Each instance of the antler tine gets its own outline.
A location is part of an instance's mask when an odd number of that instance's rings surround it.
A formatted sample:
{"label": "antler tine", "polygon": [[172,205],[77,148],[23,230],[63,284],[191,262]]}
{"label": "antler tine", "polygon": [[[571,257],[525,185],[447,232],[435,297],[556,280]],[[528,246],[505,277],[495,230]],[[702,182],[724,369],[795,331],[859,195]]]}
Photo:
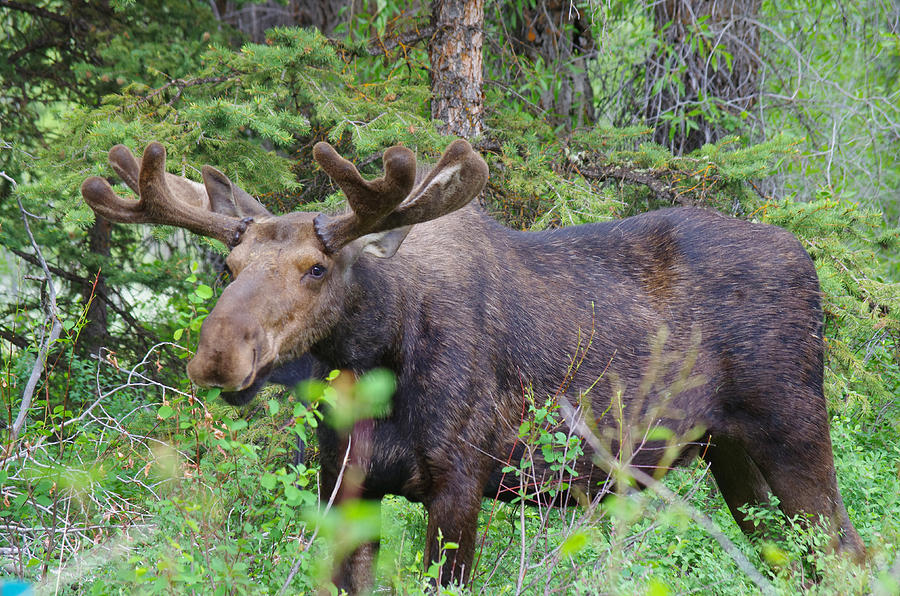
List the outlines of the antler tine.
{"label": "antler tine", "polygon": [[108,155],[108,162],[121,179],[136,193],[140,193],[139,182],[140,165],[129,149],[124,145],[118,144],[109,150]]}
{"label": "antler tine", "polygon": [[395,145],[384,153],[385,177],[369,182],[362,179],[354,165],[343,158],[327,143],[318,143],[314,149],[314,157],[345,193],[354,213],[334,218],[322,215],[316,217],[316,232],[328,252],[333,252],[363,235],[395,229],[431,220],[460,208],[468,203],[483,189],[488,177],[488,166],[465,140],[457,140],[448,147],[434,169],[418,187],[410,193],[415,175],[415,158],[410,150]]}
{"label": "antler tine", "polygon": [[122,223],[151,223],[181,227],[201,235],[217,239],[229,246],[234,246],[248,224],[239,219],[208,210],[209,200],[201,185],[165,172],[166,151],[160,143],[152,142],[146,146],[140,165],[126,147],[119,145],[110,150],[109,159],[113,168],[131,188],[138,192],[140,199],[136,201],[122,198],[115,193],[105,179],[91,176],[82,183],[82,194],[85,200],[97,214],[111,221]]}
{"label": "antler tine", "polygon": [[328,219],[326,229],[317,230],[327,250],[333,252],[354,239],[370,232],[408,196],[415,182],[416,162],[413,152],[406,147],[392,146],[383,153],[384,177],[369,181],[364,180],[354,164],[340,156],[332,146],[325,142],[319,142],[313,147],[314,158],[344,193],[351,208],[352,212],[343,216]]}
{"label": "antler tine", "polygon": [[[208,192],[204,185],[167,172],[165,176],[169,187],[180,201],[204,208],[209,208],[212,203],[218,203],[213,210],[228,215],[237,215],[231,200],[223,198],[224,193],[213,194]],[[121,179],[136,193],[140,196],[140,174],[141,160],[135,158],[129,149],[124,145],[119,144],[110,149],[108,156],[108,162]],[[230,186],[230,181],[222,174],[210,166],[204,166],[203,177],[206,183],[208,176],[206,170],[211,169],[221,178],[225,179]],[[218,198],[225,199],[217,202]]]}
{"label": "antler tine", "polygon": [[489,175],[489,169],[483,158],[464,139],[457,139],[447,148],[436,166],[422,182],[402,204],[381,223],[382,231],[432,220],[461,208],[467,204],[484,189]]}

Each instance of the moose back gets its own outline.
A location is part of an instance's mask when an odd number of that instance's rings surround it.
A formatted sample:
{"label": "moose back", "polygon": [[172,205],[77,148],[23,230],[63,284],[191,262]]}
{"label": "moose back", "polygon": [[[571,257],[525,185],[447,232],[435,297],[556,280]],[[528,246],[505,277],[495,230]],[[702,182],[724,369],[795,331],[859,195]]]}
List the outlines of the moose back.
{"label": "moose back", "polygon": [[[119,198],[103,178],[88,178],[82,186],[83,196],[97,214],[116,222],[176,225],[222,241],[232,250],[226,261],[234,277],[205,321],[188,374],[198,385],[223,387],[223,397],[234,405],[247,402],[273,371],[308,352],[325,368],[364,372],[380,366],[394,372],[398,384],[389,415],[358,422],[348,434],[321,427],[321,493],[329,496],[337,483],[345,453],[361,473],[335,491],[339,499],[354,496],[377,500],[390,492],[424,503],[427,511],[426,561],[440,560],[439,536],[460,546],[446,553],[440,581],[467,581],[472,568],[481,498],[514,494],[519,480],[500,471],[523,453],[516,439],[527,395],[569,401],[598,428],[598,439],[629,468],[652,471],[696,455],[699,442],[723,497],[743,531],[754,530],[738,509],[777,496],[785,514],[823,515],[833,536],[832,547],[861,559],[864,547],[848,516],[837,488],[823,387],[823,342],[819,284],[812,262],[796,238],[778,227],[746,222],[701,209],[672,208],[616,221],[537,232],[518,232],[503,227],[469,202],[483,190],[488,174],[486,163],[465,141],[455,141],[432,170],[423,176],[411,150],[397,146],[384,151],[384,177],[367,181],[327,143],[315,146],[314,157],[347,196],[350,209],[342,216],[297,212],[275,217],[219,171],[205,165],[202,184],[165,173],[165,149],[152,142],[138,161],[123,145],[109,151],[110,164],[141,199]],[[336,565],[335,584],[354,594],[370,587],[375,544],[364,544]],[[588,454],[575,464],[574,488],[590,497],[607,491],[608,470]],[[545,462],[535,461],[535,477],[551,473]],[[657,428],[669,430],[669,440],[650,440]]]}

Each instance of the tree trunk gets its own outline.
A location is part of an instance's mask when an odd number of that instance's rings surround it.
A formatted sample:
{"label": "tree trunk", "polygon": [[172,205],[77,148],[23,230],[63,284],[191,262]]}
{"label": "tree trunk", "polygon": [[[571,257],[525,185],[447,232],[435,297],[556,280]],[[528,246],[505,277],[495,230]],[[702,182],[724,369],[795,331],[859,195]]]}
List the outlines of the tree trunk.
{"label": "tree trunk", "polygon": [[431,69],[432,117],[444,123],[439,130],[443,134],[470,138],[482,133],[484,129],[483,80],[483,60],[482,56],[484,9],[484,0],[432,0],[432,19],[434,34],[428,48]]}
{"label": "tree trunk", "polygon": [[[740,127],[742,114],[751,108],[758,96],[759,32],[755,23],[761,0],[663,0],[656,3],[653,10],[657,39],[657,48],[648,62],[645,83],[645,115],[649,124],[656,128],[654,140],[669,147],[677,154],[690,152]],[[732,58],[729,66],[727,53]]]}
{"label": "tree trunk", "polygon": [[[110,338],[108,328],[108,311],[106,302],[93,294],[99,293],[108,294],[105,279],[101,271],[96,279],[96,286],[86,286],[83,291],[83,298],[86,305],[90,301],[86,315],[86,323],[79,336],[79,341],[82,349],[91,354],[97,354],[100,348],[108,344]],[[89,250],[92,254],[100,255],[110,257],[110,239],[111,223],[98,215],[88,232]]]}

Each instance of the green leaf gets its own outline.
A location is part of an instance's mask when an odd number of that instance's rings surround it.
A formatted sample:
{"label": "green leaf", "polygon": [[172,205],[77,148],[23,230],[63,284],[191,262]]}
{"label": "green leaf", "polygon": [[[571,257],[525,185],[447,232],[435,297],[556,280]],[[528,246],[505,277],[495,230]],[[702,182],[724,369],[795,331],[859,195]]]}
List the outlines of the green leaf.
{"label": "green leaf", "polygon": [[563,556],[571,556],[579,552],[587,545],[588,539],[586,532],[575,532],[566,538],[560,548],[560,551]]}
{"label": "green leaf", "polygon": [[204,284],[200,284],[194,291],[196,295],[200,298],[204,300],[208,300],[213,296],[213,292],[212,288]]}
{"label": "green leaf", "polygon": [[277,484],[277,479],[275,475],[271,473],[266,473],[262,475],[259,481],[262,487],[268,490],[273,490]]}
{"label": "green leaf", "polygon": [[783,567],[789,563],[790,559],[785,551],[773,543],[768,542],[763,544],[761,549],[763,557],[769,565],[776,567]]}
{"label": "green leaf", "polygon": [[651,578],[649,583],[647,592],[647,596],[667,596],[672,593],[670,589],[667,585],[657,578]]}
{"label": "green leaf", "polygon": [[170,405],[164,405],[159,408],[157,413],[158,417],[164,420],[170,417],[174,414],[174,410]]}
{"label": "green leaf", "polygon": [[267,401],[270,415],[275,416],[280,410],[280,404],[276,399],[271,399]]}

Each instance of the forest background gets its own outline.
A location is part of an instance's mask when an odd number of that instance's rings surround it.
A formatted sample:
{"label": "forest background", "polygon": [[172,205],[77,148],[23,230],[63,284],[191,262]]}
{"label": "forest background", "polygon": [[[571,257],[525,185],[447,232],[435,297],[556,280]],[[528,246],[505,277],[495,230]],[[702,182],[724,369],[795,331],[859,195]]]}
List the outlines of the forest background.
{"label": "forest background", "polygon": [[[0,0],[0,437],[0,578],[30,582],[41,592],[115,593],[127,592],[303,593],[327,578],[326,553],[364,539],[376,524],[362,509],[317,506],[314,426],[319,421],[301,394],[272,387],[247,410],[235,410],[189,383],[183,369],[203,319],[227,280],[220,246],[176,230],[114,225],[99,219],[80,201],[79,185],[89,175],[113,176],[105,152],[119,142],[138,152],[152,139],[166,144],[171,172],[197,178],[201,164],[214,164],[274,211],[338,209],[342,198],[312,161],[311,146],[324,138],[371,175],[379,171],[382,149],[398,142],[435,159],[453,135],[470,138],[492,169],[483,204],[512,228],[535,229],[606,220],[674,204],[704,205],[742,218],[781,225],[796,234],[814,260],[823,286],[827,345],[826,386],[839,483],[851,517],[870,550],[869,566],[858,569],[822,552],[823,536],[767,508],[746,513],[781,525],[782,535],[752,542],[740,534],[702,461],[666,476],[675,500],[654,493],[624,494],[598,508],[547,511],[484,502],[481,549],[473,585],[453,593],[744,593],[756,590],[891,594],[900,590],[900,200],[900,6],[887,0],[848,2],[734,0],[431,2],[392,0],[321,2]],[[380,589],[412,594],[426,590],[434,570],[422,568],[423,514],[421,507],[393,497],[384,505],[378,579]],[[530,432],[521,437],[543,453],[569,449],[552,432]],[[537,395],[530,415],[550,429],[555,412]],[[761,571],[765,584],[751,578],[722,539]],[[306,463],[293,465],[291,449],[298,436],[308,443]],[[696,521],[700,516],[722,531],[717,540]]]}

